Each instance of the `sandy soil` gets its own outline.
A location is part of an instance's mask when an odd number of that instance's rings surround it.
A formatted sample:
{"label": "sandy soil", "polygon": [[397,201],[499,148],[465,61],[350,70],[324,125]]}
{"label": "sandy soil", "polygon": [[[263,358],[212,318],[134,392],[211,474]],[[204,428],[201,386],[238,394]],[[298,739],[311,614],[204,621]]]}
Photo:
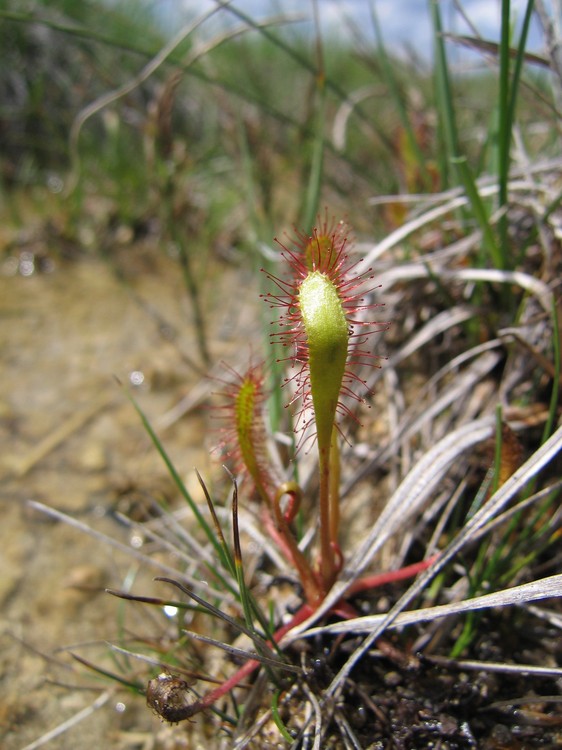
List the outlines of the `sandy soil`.
{"label": "sandy soil", "polygon": [[[49,273],[15,274],[14,257],[5,260],[0,282],[2,389],[0,400],[1,477],[0,580],[0,653],[2,696],[0,703],[0,745],[6,750],[40,747],[60,749],[184,747],[185,728],[165,729],[146,708],[143,701],[88,672],[68,655],[69,646],[91,660],[118,633],[121,602],[103,592],[104,587],[122,588],[126,577],[136,576],[140,587],[154,575],[125,555],[29,507],[32,499],[59,509],[129,545],[128,533],[112,513],[120,503],[171,491],[168,477],[136,414],[113,377],[130,385],[132,373],[143,373],[144,381],[134,393],[154,425],[201,381],[184,360],[182,352],[197,360],[189,311],[176,264],[165,261],[155,268],[133,266],[132,289],[181,331],[175,343],[166,340],[157,324],[103,262],[93,259],[54,263]],[[196,465],[203,474],[209,466],[205,403],[159,433],[187,484],[198,492],[192,467]],[[206,295],[205,306],[213,311],[215,340],[229,347],[241,324],[231,283],[225,280]],[[87,716],[56,738],[35,744],[44,735],[85,709]],[[236,279],[237,289],[248,285],[248,280]]]}

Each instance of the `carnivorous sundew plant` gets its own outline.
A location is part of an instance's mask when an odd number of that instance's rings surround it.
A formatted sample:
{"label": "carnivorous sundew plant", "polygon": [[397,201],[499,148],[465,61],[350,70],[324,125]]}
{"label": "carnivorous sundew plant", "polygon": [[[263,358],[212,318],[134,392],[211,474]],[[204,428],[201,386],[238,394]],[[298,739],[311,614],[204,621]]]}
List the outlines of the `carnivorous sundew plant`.
{"label": "carnivorous sundew plant", "polygon": [[319,552],[317,561],[313,564],[303,555],[290,528],[300,508],[302,490],[296,482],[277,479],[265,451],[265,429],[263,408],[265,402],[263,365],[251,365],[244,376],[236,374],[226,393],[230,418],[225,442],[251,478],[264,505],[264,516],[271,535],[298,571],[307,602],[313,608],[322,601],[341,567],[342,559],[338,536],[340,515],[339,509],[340,459],[338,443],[342,436],[338,418],[352,416],[348,401],[362,401],[361,388],[364,392],[367,384],[359,378],[355,368],[364,364],[377,365],[378,359],[367,347],[370,334],[381,330],[384,326],[369,318],[378,304],[369,300],[373,290],[368,288],[373,276],[370,269],[359,271],[360,264],[349,259],[349,229],[344,222],[325,219],[308,235],[297,231],[295,238],[280,242],[282,262],[288,271],[287,278],[264,271],[277,289],[264,295],[265,301],[282,312],[270,337],[289,353],[278,361],[287,364],[292,371],[285,379],[284,386],[289,389],[288,406],[296,405],[294,428],[299,435],[299,449],[305,440],[315,439],[318,453],[318,490]]}
{"label": "carnivorous sundew plant", "polygon": [[373,291],[364,285],[373,278],[370,269],[360,273],[357,263],[350,261],[348,253],[348,229],[343,222],[330,222],[326,219],[309,236],[299,232],[290,246],[279,243],[282,249],[281,256],[291,272],[288,280],[268,274],[281,293],[265,295],[272,306],[280,308],[279,329],[272,337],[290,350],[287,360],[295,372],[286,382],[295,386],[291,402],[301,402],[295,425],[304,435],[309,427],[314,430],[318,451],[319,481],[318,511],[319,517],[320,554],[315,574],[317,592],[307,592],[310,605],[317,603],[331,586],[341,564],[341,554],[338,540],[340,463],[338,443],[339,437],[338,416],[351,414],[346,399],[362,400],[356,386],[366,388],[353,368],[365,363],[376,364],[376,358],[366,346],[370,334],[381,330],[380,324],[368,318],[377,304],[368,301],[366,296]]}
{"label": "carnivorous sundew plant", "polygon": [[[272,650],[288,631],[305,620],[321,605],[336,579],[344,558],[339,543],[340,508],[340,440],[345,439],[340,420],[353,415],[352,402],[363,402],[368,389],[365,380],[360,377],[360,367],[379,367],[379,358],[370,349],[371,335],[387,328],[372,317],[380,303],[373,301],[373,273],[350,257],[351,243],[346,223],[325,218],[309,234],[298,231],[280,243],[280,257],[287,276],[264,272],[275,288],[262,296],[265,302],[280,313],[270,340],[283,351],[276,364],[290,368],[281,385],[287,391],[286,406],[292,410],[297,453],[314,444],[317,451],[318,480],[307,505],[317,517],[318,543],[312,556],[303,551],[294,527],[305,492],[295,479],[287,480],[269,458],[267,447],[265,365],[252,363],[243,375],[230,369],[231,377],[224,388],[226,423],[222,431],[222,444],[237,472],[243,470],[252,481],[266,532],[297,572],[305,600],[287,624],[272,632],[247,590],[243,579],[237,517],[238,489],[235,481],[233,508],[234,559],[229,562],[239,581],[247,628],[238,624],[238,629],[250,635],[257,650],[235,674],[197,700],[187,699],[172,677],[165,674],[151,681],[147,695],[149,705],[166,720],[180,721],[214,705],[216,701],[242,682],[260,663],[289,668]],[[347,601],[338,601],[331,611],[346,619],[357,613]],[[356,581],[350,589],[350,593],[378,583],[377,577]],[[161,578],[205,606],[200,598],[177,581]],[[397,578],[416,574],[427,562],[398,571]],[[258,634],[253,619],[266,624]],[[206,492],[217,529],[219,525]]]}

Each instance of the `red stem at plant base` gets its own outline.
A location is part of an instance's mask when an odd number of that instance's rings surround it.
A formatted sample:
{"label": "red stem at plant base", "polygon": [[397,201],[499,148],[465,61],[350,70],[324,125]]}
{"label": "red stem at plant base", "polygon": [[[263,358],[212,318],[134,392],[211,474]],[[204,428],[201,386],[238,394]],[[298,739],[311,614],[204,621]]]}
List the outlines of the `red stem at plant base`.
{"label": "red stem at plant base", "polygon": [[365,577],[354,582],[348,589],[348,595],[352,595],[365,590],[379,587],[388,583],[391,583],[412,577],[425,570],[439,557],[438,553],[422,561],[401,568],[397,570]]}
{"label": "red stem at plant base", "polygon": [[[207,693],[202,699],[191,706],[194,709],[192,714],[209,707],[235,687],[246,677],[250,675],[260,664],[258,660],[249,659],[237,672],[216,688]],[[281,640],[286,633],[304,621],[313,614],[314,610],[309,604],[303,604],[291,620],[291,621],[277,630],[273,637],[273,641],[277,643]]]}
{"label": "red stem at plant base", "polygon": [[292,566],[294,563],[291,551],[283,536],[279,531],[271,514],[269,506],[268,508],[263,508],[261,513],[262,521],[269,537],[273,539],[282,554]]}
{"label": "red stem at plant base", "polygon": [[319,581],[315,573],[310,566],[292,534],[280,505],[283,495],[293,493],[287,492],[286,488],[282,486],[273,501],[273,508],[278,532],[281,536],[289,549],[292,561],[298,572],[300,580],[308,605],[315,608],[319,605],[325,596],[325,590],[322,586],[323,581]]}
{"label": "red stem at plant base", "polygon": [[[431,557],[418,563],[393,571],[364,578],[357,581],[349,588],[348,593],[355,593],[386,584],[412,577],[429,567],[437,559],[438,553]],[[211,707],[214,703],[233,689],[244,679],[250,675],[261,663],[256,660],[250,659],[237,672],[216,688],[210,691],[189,707],[189,713],[185,717],[186,719],[207,708]],[[304,603],[289,622],[277,630],[273,636],[273,641],[277,643],[292,629],[303,622],[314,614],[315,608],[306,603]],[[331,611],[339,614],[349,620],[357,614],[346,601],[339,601]]]}

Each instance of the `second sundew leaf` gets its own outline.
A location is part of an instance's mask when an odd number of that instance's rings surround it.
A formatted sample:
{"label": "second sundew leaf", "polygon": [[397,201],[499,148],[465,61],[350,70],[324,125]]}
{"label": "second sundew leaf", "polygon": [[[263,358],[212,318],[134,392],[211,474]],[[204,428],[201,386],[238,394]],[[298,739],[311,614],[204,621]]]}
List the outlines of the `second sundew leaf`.
{"label": "second sundew leaf", "polygon": [[349,333],[346,317],[338,291],[332,280],[319,271],[314,271],[303,280],[299,288],[298,297],[300,310],[308,348],[308,361],[310,377],[310,388],[315,417],[317,434],[319,447],[323,449],[329,446],[348,356]]}
{"label": "second sundew leaf", "polygon": [[242,376],[233,370],[234,380],[227,383],[227,388],[222,395],[228,400],[224,407],[228,422],[223,430],[224,439],[223,444],[234,463],[247,472],[251,478],[260,497],[270,505],[275,482],[272,477],[266,452],[266,430],[263,417],[264,399],[264,378],[262,364],[250,366]]}
{"label": "second sundew leaf", "polygon": [[234,402],[235,416],[235,422],[239,447],[244,464],[255,482],[259,482],[259,469],[255,443],[256,417],[258,394],[257,390],[258,386],[255,380],[247,375],[241,383]]}

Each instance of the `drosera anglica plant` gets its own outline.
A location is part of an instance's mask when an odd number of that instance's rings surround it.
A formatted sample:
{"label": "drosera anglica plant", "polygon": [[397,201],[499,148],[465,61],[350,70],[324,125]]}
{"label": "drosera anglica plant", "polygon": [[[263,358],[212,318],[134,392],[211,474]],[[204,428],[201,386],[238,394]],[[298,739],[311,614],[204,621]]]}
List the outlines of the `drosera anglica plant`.
{"label": "drosera anglica plant", "polygon": [[[224,705],[224,698],[231,692],[235,713],[239,699],[252,704],[247,689],[250,675],[262,665],[263,673],[254,685],[263,685],[262,678],[278,688],[285,702],[287,680],[282,677],[295,668],[287,642],[338,626],[342,635],[370,618],[357,617],[363,597],[354,596],[384,583],[393,583],[432,567],[419,581],[427,580],[459,550],[465,538],[463,530],[442,552],[432,556],[438,545],[430,544],[424,561],[389,573],[359,578],[367,570],[365,561],[376,539],[380,546],[403,522],[404,514],[418,507],[433,489],[452,457],[490,434],[490,425],[479,419],[463,447],[458,447],[460,431],[444,438],[414,468],[391,497],[361,547],[347,553],[344,572],[337,574],[340,562],[338,505],[339,459],[334,447],[344,437],[340,419],[350,413],[345,397],[361,398],[361,381],[353,368],[356,364],[377,365],[366,344],[370,333],[378,328],[370,312],[374,304],[370,299],[371,274],[349,260],[344,228],[326,223],[328,232],[312,231],[310,236],[298,233],[296,239],[281,245],[283,258],[292,274],[286,279],[267,273],[277,289],[265,296],[265,302],[281,312],[281,329],[273,333],[272,340],[283,345],[288,356],[280,356],[279,365],[294,368],[285,381],[289,404],[295,405],[300,452],[312,433],[318,453],[318,492],[282,480],[272,471],[265,445],[270,436],[263,420],[267,405],[263,369],[253,363],[245,374],[234,375],[226,389],[232,450],[254,481],[260,501],[258,510],[268,522],[260,527],[267,543],[276,541],[295,569],[302,583],[303,601],[294,611],[284,606],[272,609],[268,619],[262,616],[245,579],[237,515],[238,491],[234,482],[232,520],[234,551],[230,553],[208,494],[205,490],[228,570],[239,586],[238,606],[247,624],[243,627],[193,591],[191,586],[169,577],[156,579],[175,587],[214,617],[229,623],[231,630],[249,636],[255,648],[242,654],[245,661],[234,674],[212,675],[222,682],[206,691],[183,695],[181,683],[176,695],[173,673],[160,681],[174,686],[173,706],[150,705],[164,718],[183,721],[206,709],[218,712]],[[304,505],[317,515],[319,543],[312,555],[292,524],[304,495],[309,495]],[[376,642],[378,652],[391,654],[391,660],[408,660],[408,653],[400,654],[385,638],[380,618],[395,617],[395,609],[386,614],[366,625],[369,636],[359,648],[362,654]],[[343,313],[346,323],[345,362],[341,354],[342,330],[336,314],[333,350],[321,339],[317,348],[309,338],[321,329],[324,303],[330,312]],[[323,708],[336,695],[336,676],[342,686],[359,657],[354,654],[331,682],[317,685]],[[320,496],[324,488],[327,495],[327,520],[322,527],[328,538],[331,568],[323,560]],[[324,416],[330,407],[329,452],[321,453],[321,440],[317,416]],[[325,370],[335,361],[341,388],[335,392],[332,373],[313,368],[314,355],[321,354]],[[315,400],[315,389],[325,373],[328,386]],[[295,688],[307,684],[306,669],[292,681]],[[291,731],[297,733],[302,727],[290,720]],[[320,618],[329,615],[333,624],[320,623]],[[154,599],[151,603],[162,606],[166,600]],[[322,488],[322,465],[327,473]],[[486,516],[478,510],[479,525]],[[338,652],[340,642],[336,639],[333,652]],[[183,631],[190,639],[202,637]],[[256,689],[260,700],[263,704],[263,691]],[[244,720],[230,722],[241,728]],[[324,726],[331,720],[328,708]],[[284,617],[288,611],[294,612],[288,621]],[[345,647],[336,657],[345,657]],[[312,619],[321,626],[311,628]],[[427,608],[419,609],[422,619]]]}
{"label": "drosera anglica plant", "polygon": [[266,428],[263,416],[267,394],[264,385],[264,368],[262,363],[251,364],[243,375],[230,368],[231,380],[225,381],[225,389],[221,394],[226,402],[218,409],[226,414],[226,424],[222,431],[220,447],[225,453],[235,471],[244,471],[249,475],[260,498],[270,507],[275,486],[281,481],[274,477],[265,453],[266,439]]}
{"label": "drosera anglica plant", "polygon": [[[339,504],[341,419],[352,414],[348,401],[362,402],[366,384],[354,370],[359,366],[378,366],[378,358],[367,347],[370,335],[385,329],[385,325],[371,319],[372,311],[380,304],[370,301],[372,269],[360,270],[360,263],[351,260],[348,229],[344,223],[325,218],[309,235],[297,231],[295,239],[280,243],[282,260],[290,274],[287,280],[265,271],[278,290],[264,295],[265,302],[282,311],[271,340],[292,352],[277,361],[297,370],[285,378],[284,385],[293,389],[287,405],[297,404],[294,429],[300,434],[297,453],[311,436],[315,439],[318,456],[318,499],[311,504],[318,512],[319,540],[317,558],[312,562],[301,549],[291,526],[300,509],[304,492],[297,482],[278,479],[268,460],[266,445],[264,374],[262,365],[251,364],[246,373],[241,375],[231,370],[232,377],[223,393],[227,401],[223,408],[228,416],[228,425],[223,430],[223,442],[230,444],[229,455],[251,478],[261,504],[265,530],[297,571],[305,600],[289,621],[273,633],[263,635],[272,648],[293,628],[306,620],[321,605],[336,579],[343,561],[339,543]],[[186,702],[181,711],[174,711],[174,720],[189,719],[201,710],[209,708],[249,676],[263,660],[259,656],[249,659],[235,674],[197,700]],[[358,581],[350,588],[350,593],[414,575],[428,565],[427,561],[397,572]],[[235,481],[233,507],[234,561],[237,572],[243,568],[237,521],[238,489]],[[330,610],[339,617],[348,618],[357,614],[352,606],[342,599]],[[201,604],[202,600],[179,582],[167,578],[158,580],[174,585]],[[252,616],[252,606],[245,606],[247,625]],[[210,498],[206,492],[211,512],[216,519]],[[246,583],[237,575],[244,589]]]}
{"label": "drosera anglica plant", "polygon": [[354,415],[345,401],[363,401],[359,388],[366,389],[366,383],[358,377],[354,368],[363,364],[378,365],[378,358],[365,347],[370,334],[383,330],[384,326],[368,317],[379,304],[366,301],[372,276],[371,269],[359,272],[359,263],[350,260],[349,229],[343,221],[329,220],[327,214],[310,236],[296,230],[296,238],[280,244],[282,261],[289,273],[287,280],[264,271],[279,293],[268,292],[263,298],[270,306],[281,310],[281,317],[273,324],[279,329],[271,334],[272,340],[292,352],[279,360],[297,371],[285,378],[284,385],[294,389],[288,405],[299,403],[295,417],[295,431],[300,434],[299,447],[313,436],[318,448],[319,486],[318,501],[320,552],[317,564],[312,566],[302,553],[289,527],[298,512],[303,493],[297,482],[286,482],[276,477],[266,452],[266,429],[264,421],[265,394],[263,365],[251,364],[244,375],[235,372],[224,393],[227,402],[224,406],[229,417],[223,440],[230,454],[252,479],[258,495],[264,503],[265,521],[271,535],[297,570],[309,605],[315,607],[322,601],[335,579],[343,561],[338,539],[340,460],[338,443],[341,438],[338,418]]}

